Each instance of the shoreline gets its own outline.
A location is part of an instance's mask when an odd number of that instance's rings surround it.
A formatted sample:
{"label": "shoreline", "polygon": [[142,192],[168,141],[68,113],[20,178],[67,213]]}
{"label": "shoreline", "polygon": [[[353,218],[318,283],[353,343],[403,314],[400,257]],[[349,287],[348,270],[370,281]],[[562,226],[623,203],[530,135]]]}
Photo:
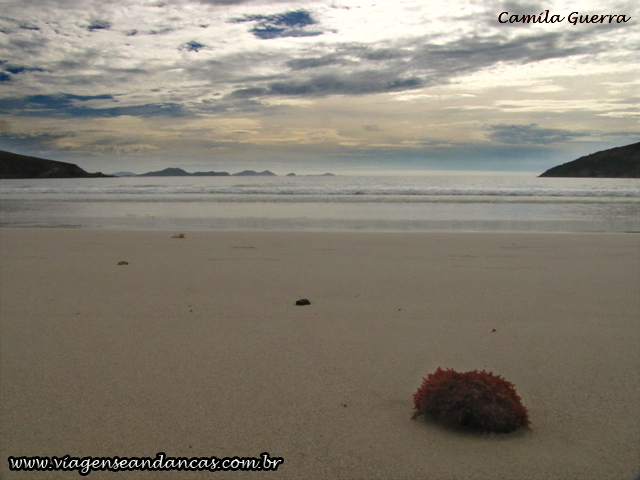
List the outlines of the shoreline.
{"label": "shoreline", "polygon": [[[384,220],[368,221],[367,227],[360,222],[348,220],[307,220],[297,221],[288,218],[285,222],[279,219],[263,220],[238,218],[234,219],[205,219],[210,225],[200,226],[197,218],[179,222],[171,221],[152,226],[141,224],[135,219],[131,225],[112,224],[99,218],[101,225],[64,223],[53,225],[0,224],[0,229],[107,231],[114,231],[170,233],[177,232],[226,233],[240,232],[249,233],[281,233],[374,234],[420,234],[424,235],[437,234],[495,234],[499,235],[520,234],[544,235],[549,234],[571,234],[603,235],[640,234],[640,229],[634,224],[617,225],[615,229],[604,229],[595,225],[589,227],[578,222],[548,221],[531,222],[505,221],[501,222],[491,221],[431,221],[417,222],[409,220],[400,220],[392,221]],[[535,223],[537,228],[531,227]],[[498,227],[497,223],[504,224]]]}
{"label": "shoreline", "polygon": [[[173,457],[224,456],[259,457],[263,451],[285,460],[275,473],[215,473],[224,477],[425,479],[486,478],[633,479],[640,470],[640,398],[640,317],[640,237],[620,233],[370,232],[127,230],[76,228],[0,228],[0,457],[0,477],[5,480],[45,476],[52,479],[77,478],[78,472],[9,472],[7,456],[89,456],[154,457],[159,451]],[[412,419],[412,396],[423,378],[438,367],[460,370],[487,369],[514,383],[532,421],[531,427],[506,435],[464,433]],[[127,472],[127,478],[203,478],[204,472]],[[93,471],[90,478],[112,478],[114,473]],[[294,306],[298,298],[309,298],[311,306]]]}
{"label": "shoreline", "polygon": [[111,226],[103,227],[72,225],[44,226],[30,225],[0,225],[0,231],[7,230],[30,230],[55,231],[62,230],[92,232],[134,232],[173,235],[177,233],[190,234],[232,234],[236,233],[249,234],[315,234],[340,235],[344,234],[367,235],[447,235],[539,235],[610,235],[614,236],[640,234],[640,231],[556,231],[534,230],[485,230],[481,231],[473,230],[401,230],[333,229],[315,228],[288,229],[284,228],[280,229],[236,228],[205,228],[195,229],[165,228],[127,227]]}

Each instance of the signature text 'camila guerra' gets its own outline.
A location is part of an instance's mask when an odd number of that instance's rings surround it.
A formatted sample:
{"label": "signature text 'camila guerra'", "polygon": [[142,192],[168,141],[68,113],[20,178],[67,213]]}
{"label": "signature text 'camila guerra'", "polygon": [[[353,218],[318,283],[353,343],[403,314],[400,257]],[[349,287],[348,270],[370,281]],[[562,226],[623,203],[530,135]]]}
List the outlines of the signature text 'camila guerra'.
{"label": "signature text 'camila guerra'", "polygon": [[509,12],[502,12],[498,17],[499,23],[551,23],[560,23],[566,20],[573,25],[582,24],[609,23],[625,23],[632,19],[630,16],[615,14],[599,15],[595,14],[589,15],[582,15],[577,12],[571,12],[567,17],[556,14],[550,15],[549,9],[539,14],[527,15],[509,14]]}

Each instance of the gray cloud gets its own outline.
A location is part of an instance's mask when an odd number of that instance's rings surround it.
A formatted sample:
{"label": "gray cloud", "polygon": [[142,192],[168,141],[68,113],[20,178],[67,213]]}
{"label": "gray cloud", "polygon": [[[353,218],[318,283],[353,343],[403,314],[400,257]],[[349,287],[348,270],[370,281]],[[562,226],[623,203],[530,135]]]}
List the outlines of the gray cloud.
{"label": "gray cloud", "polygon": [[176,30],[170,27],[163,27],[165,28],[151,30],[147,32],[146,33],[150,35],[162,35],[170,33],[175,31]]}
{"label": "gray cloud", "polygon": [[29,67],[21,65],[11,64],[5,61],[0,61],[0,82],[8,82],[14,80],[16,75],[24,75],[30,72],[44,72],[45,70],[41,68],[35,67]]}
{"label": "gray cloud", "polygon": [[30,30],[39,30],[41,29],[37,26],[26,23],[18,25],[21,29]]}
{"label": "gray cloud", "polygon": [[405,49],[381,48],[376,49],[363,49],[363,52],[359,54],[360,58],[368,60],[376,61],[383,60],[393,60],[403,58],[411,58],[411,53],[404,50]]}
{"label": "gray cloud", "polygon": [[232,92],[231,96],[239,98],[250,98],[262,96],[268,94],[268,89],[264,88],[255,87],[253,88],[249,88],[239,89]]}
{"label": "gray cloud", "polygon": [[290,60],[286,62],[286,65],[293,70],[302,70],[322,67],[332,65],[343,65],[349,63],[346,60],[339,58],[335,55],[326,55],[328,56],[321,57],[303,58]]}
{"label": "gray cloud", "polygon": [[47,145],[54,141],[64,138],[68,138],[76,136],[76,133],[71,131],[59,131],[54,134],[48,133],[35,132],[16,134],[5,132],[2,133],[2,138],[3,142],[22,142],[27,141],[31,144],[40,145]]}
{"label": "gray cloud", "polygon": [[328,74],[315,76],[305,80],[298,80],[294,78],[270,83],[265,87],[257,87],[240,89],[233,92],[232,96],[245,98],[272,95],[305,97],[315,97],[340,94],[349,95],[360,95],[385,92],[391,92],[414,89],[424,86],[423,82],[418,77],[408,77],[404,78],[384,72],[370,71],[363,71],[351,75],[339,74]]}
{"label": "gray cloud", "polygon": [[495,36],[488,38],[465,37],[443,45],[428,45],[422,46],[410,61],[412,68],[429,71],[437,78],[446,78],[476,71],[500,62],[517,62],[522,64],[554,58],[562,58],[601,51],[604,47],[596,43],[589,44],[575,41],[568,38],[569,34],[553,33],[521,34],[513,39],[508,39],[502,36]]}
{"label": "gray cloud", "polygon": [[500,13],[504,11],[509,12],[509,14],[516,14],[520,15],[527,14],[537,14],[544,11],[545,9],[542,3],[535,1],[523,1],[509,0],[500,3],[500,12],[496,11],[494,17]]}
{"label": "gray cloud", "polygon": [[289,4],[298,4],[301,2],[298,0],[188,0],[195,2],[207,5],[220,6],[234,6],[248,4],[254,4],[258,5],[263,4],[272,4],[276,3]]}
{"label": "gray cloud", "polygon": [[16,98],[10,98],[0,99],[0,114],[14,114],[38,117],[114,117],[126,115],[145,117],[158,116],[165,116],[176,117],[186,115],[181,105],[171,103],[149,104],[134,106],[117,106],[109,108],[91,108],[81,103],[91,100],[116,100],[110,95],[86,96],[70,95],[39,95]]}
{"label": "gray cloud", "polygon": [[238,5],[247,3],[251,3],[255,0],[196,0],[203,4],[220,5],[225,6],[234,5]]}
{"label": "gray cloud", "polygon": [[100,30],[107,29],[111,28],[112,24],[109,22],[105,20],[96,20],[86,27],[90,31]]}
{"label": "gray cloud", "polygon": [[70,131],[59,131],[55,133],[43,133],[38,131],[26,133],[17,134],[4,131],[0,127],[0,149],[8,151],[18,151],[26,155],[43,156],[50,156],[57,150],[55,143],[62,139],[75,137],[77,133]]}
{"label": "gray cloud", "polygon": [[294,80],[283,82],[274,82],[269,87],[269,93],[277,95],[303,95],[313,96],[333,94],[349,94],[356,95],[383,92],[389,92],[413,89],[423,86],[422,80],[415,77],[403,78],[393,77],[373,71],[365,71],[356,75],[344,76],[321,75],[302,82]]}
{"label": "gray cloud", "polygon": [[50,45],[50,39],[46,37],[37,37],[25,38],[9,35],[8,42],[8,47],[11,49],[17,49],[24,54],[37,55]]}
{"label": "gray cloud", "polygon": [[403,47],[393,48],[371,48],[367,46],[355,44],[339,46],[334,52],[325,56],[293,59],[286,62],[287,66],[294,70],[301,70],[336,65],[348,65],[353,66],[357,62],[351,58],[355,57],[362,60],[374,62],[384,62],[411,59],[413,53]]}
{"label": "gray cloud", "polygon": [[546,128],[540,128],[536,124],[524,125],[511,124],[513,125],[501,124],[487,127],[487,131],[491,132],[487,135],[489,139],[496,142],[509,145],[546,145],[556,143],[561,143],[572,140],[576,138],[589,137],[589,133],[576,132],[562,129]]}
{"label": "gray cloud", "polygon": [[301,37],[322,35],[323,32],[319,31],[312,31],[297,29],[280,28],[267,25],[264,27],[256,27],[250,30],[256,37],[263,39],[269,39],[291,37]]}
{"label": "gray cloud", "polygon": [[41,68],[35,67],[28,67],[20,65],[10,64],[3,64],[1,63],[3,70],[12,74],[18,74],[26,72],[30,72],[34,71],[39,72],[44,72],[45,70]]}
{"label": "gray cloud", "polygon": [[283,70],[278,80],[257,79],[253,83],[245,78],[243,88],[235,89],[232,95],[239,98],[247,98],[274,95],[307,97],[315,97],[338,94],[345,95],[357,95],[408,90],[446,83],[453,77],[471,73],[504,61],[528,63],[551,58],[563,58],[604,49],[601,45],[574,43],[575,38],[568,39],[567,34],[553,33],[529,33],[510,38],[498,35],[487,38],[461,38],[442,44],[434,44],[425,39],[419,41],[406,41],[375,48],[355,43],[339,45],[333,52],[322,56],[304,57],[285,60],[283,64],[290,70]]}

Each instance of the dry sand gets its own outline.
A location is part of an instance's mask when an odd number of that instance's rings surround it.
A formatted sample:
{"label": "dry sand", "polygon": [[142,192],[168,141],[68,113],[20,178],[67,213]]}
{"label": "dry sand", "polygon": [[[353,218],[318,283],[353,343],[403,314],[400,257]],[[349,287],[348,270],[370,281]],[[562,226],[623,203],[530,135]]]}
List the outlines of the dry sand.
{"label": "dry sand", "polygon": [[[170,238],[176,232],[108,231],[49,229],[1,229],[1,321],[0,474],[3,479],[77,479],[78,472],[9,472],[7,456],[89,456],[154,457],[158,451],[174,457],[225,456],[258,457],[263,451],[285,460],[276,472],[165,472],[91,473],[88,478],[150,479],[235,478],[312,479],[489,479],[630,480],[640,472],[640,235],[624,234],[311,233],[307,232],[187,232],[184,239]],[[487,369],[513,382],[530,413],[531,428],[506,435],[457,432],[422,420],[412,420],[412,395],[426,375],[440,366],[460,370]],[[294,306],[296,299],[311,299],[311,306]]]}

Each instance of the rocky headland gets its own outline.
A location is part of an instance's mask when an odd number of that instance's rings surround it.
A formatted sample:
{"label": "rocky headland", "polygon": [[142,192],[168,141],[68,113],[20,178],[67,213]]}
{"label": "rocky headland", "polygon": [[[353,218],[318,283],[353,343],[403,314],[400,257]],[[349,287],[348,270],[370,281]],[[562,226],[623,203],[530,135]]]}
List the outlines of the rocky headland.
{"label": "rocky headland", "polygon": [[578,159],[552,168],[544,172],[540,177],[587,177],[610,178],[640,178],[640,142],[633,144],[609,149],[601,151],[582,157]]}
{"label": "rocky headland", "polygon": [[5,151],[0,151],[0,179],[21,179],[44,178],[90,178],[111,177],[100,172],[94,173],[88,173],[77,165],[70,163],[45,159],[17,154]]}

